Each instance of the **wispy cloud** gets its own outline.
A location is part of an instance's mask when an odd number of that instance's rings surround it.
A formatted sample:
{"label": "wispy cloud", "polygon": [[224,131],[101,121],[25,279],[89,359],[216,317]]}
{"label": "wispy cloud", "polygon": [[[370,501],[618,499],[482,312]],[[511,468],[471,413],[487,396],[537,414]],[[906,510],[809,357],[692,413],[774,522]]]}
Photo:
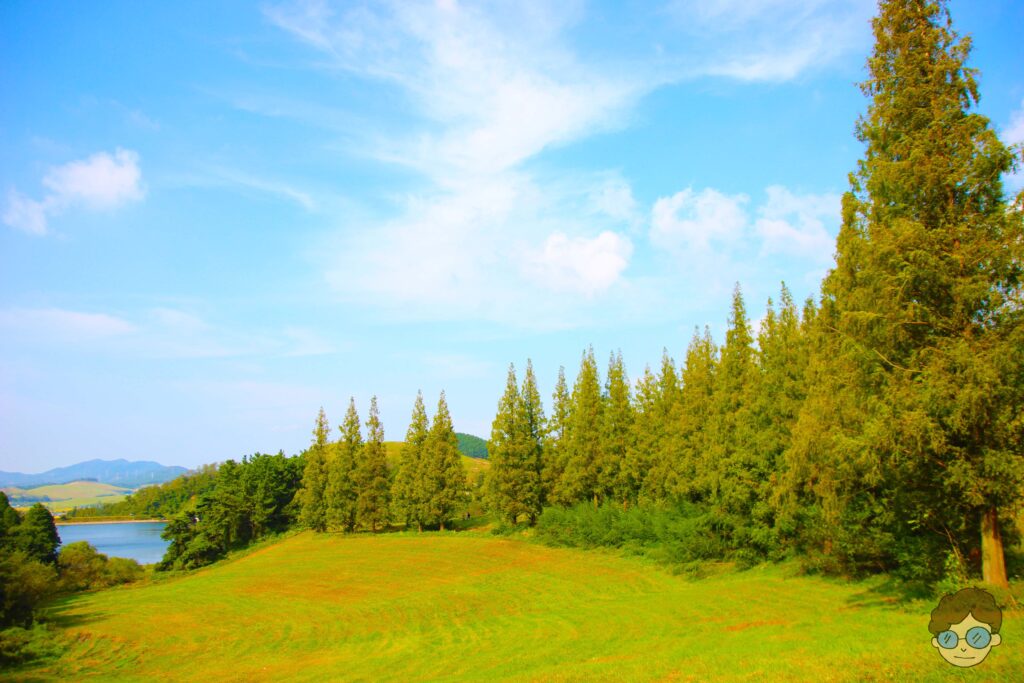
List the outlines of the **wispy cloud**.
{"label": "wispy cloud", "polygon": [[141,180],[138,153],[118,148],[113,155],[105,152],[96,153],[87,158],[50,168],[41,182],[50,192],[41,200],[34,200],[11,188],[8,195],[8,204],[3,216],[4,222],[10,226],[35,235],[48,234],[48,218],[74,208],[89,210],[111,210],[133,201],[141,200],[145,193]]}
{"label": "wispy cloud", "polygon": [[102,313],[73,311],[56,308],[32,309],[16,309],[0,311],[0,327],[8,334],[28,334],[36,341],[74,342],[85,340],[101,340],[130,335],[138,331],[136,325],[120,317]]}
{"label": "wispy cloud", "polygon": [[682,247],[706,250],[709,246],[735,242],[741,237],[748,220],[743,206],[750,200],[745,194],[727,195],[710,188],[696,192],[690,187],[668,197],[657,199],[652,210],[650,239],[656,246],[674,248]]}

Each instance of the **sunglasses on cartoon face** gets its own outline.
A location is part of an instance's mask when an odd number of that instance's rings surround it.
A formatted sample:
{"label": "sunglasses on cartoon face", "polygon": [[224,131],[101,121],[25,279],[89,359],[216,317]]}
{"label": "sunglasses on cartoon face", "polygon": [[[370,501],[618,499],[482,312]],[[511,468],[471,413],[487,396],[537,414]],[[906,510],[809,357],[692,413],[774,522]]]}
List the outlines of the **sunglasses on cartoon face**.
{"label": "sunglasses on cartoon face", "polygon": [[[989,631],[983,627],[979,626],[975,626],[967,631],[963,639],[967,645],[977,649],[985,648],[991,642],[991,635]],[[961,639],[953,630],[947,630],[938,634],[936,637],[940,646],[945,649],[953,649],[957,647]]]}

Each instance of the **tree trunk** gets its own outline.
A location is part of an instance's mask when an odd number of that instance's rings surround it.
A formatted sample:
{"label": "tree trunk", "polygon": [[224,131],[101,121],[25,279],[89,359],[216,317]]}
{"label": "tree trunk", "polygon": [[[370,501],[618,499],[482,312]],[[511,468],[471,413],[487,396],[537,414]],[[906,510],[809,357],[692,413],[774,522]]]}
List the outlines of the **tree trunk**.
{"label": "tree trunk", "polygon": [[444,523],[443,519],[440,523],[440,531],[442,531],[442,533],[445,529],[444,527]]}
{"label": "tree trunk", "polygon": [[1005,588],[1009,588],[1005,564],[1003,544],[999,528],[998,515],[995,506],[991,506],[983,513],[981,527],[982,572],[984,582]]}

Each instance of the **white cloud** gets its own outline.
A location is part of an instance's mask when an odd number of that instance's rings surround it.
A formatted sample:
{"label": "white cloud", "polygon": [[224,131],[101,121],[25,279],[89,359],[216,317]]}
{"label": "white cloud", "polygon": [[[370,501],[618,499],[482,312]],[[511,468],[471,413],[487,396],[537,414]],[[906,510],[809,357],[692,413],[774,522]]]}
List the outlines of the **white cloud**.
{"label": "white cloud", "polygon": [[610,231],[605,231],[593,238],[577,237],[571,238],[560,232],[549,235],[541,250],[533,255],[527,268],[552,289],[574,291],[589,296],[605,291],[618,280],[628,264],[633,248],[629,239]]}
{"label": "white cloud", "polygon": [[12,309],[0,312],[0,327],[6,330],[9,335],[26,338],[34,342],[78,342],[84,340],[100,340],[132,334],[138,329],[135,325],[122,318],[102,313],[88,313],[55,308],[44,309]]}
{"label": "white cloud", "polygon": [[48,233],[46,214],[47,206],[42,202],[38,202],[22,195],[17,190],[11,189],[8,194],[8,203],[3,215],[3,220],[5,224],[33,235],[44,235]]}
{"label": "white cloud", "polygon": [[35,235],[47,235],[49,217],[77,207],[93,210],[110,210],[143,198],[144,192],[141,182],[138,153],[118,148],[112,155],[102,151],[85,159],[50,168],[41,182],[50,191],[42,201],[31,200],[14,190],[9,191],[8,204],[3,217],[4,223]]}
{"label": "white cloud", "polygon": [[658,199],[653,206],[650,239],[658,247],[687,247],[705,250],[713,244],[726,244],[734,242],[741,238],[747,222],[747,215],[742,206],[748,202],[748,197],[742,194],[726,195],[710,188],[697,192],[687,188],[670,197]]}
{"label": "white cloud", "polygon": [[79,201],[90,208],[101,209],[111,209],[130,201],[141,199],[144,193],[141,187],[141,174],[138,164],[139,158],[136,152],[118,148],[113,155],[103,152],[95,154],[84,160],[75,161],[51,169],[43,179],[43,184],[53,192],[52,196],[61,204]]}
{"label": "white cloud", "polygon": [[798,195],[781,186],[771,186],[766,189],[768,201],[758,209],[758,217],[754,226],[755,231],[762,239],[762,253],[789,253],[807,257],[819,262],[828,261],[833,255],[835,240],[834,234],[837,230],[840,218],[840,196],[836,194],[810,194]]}

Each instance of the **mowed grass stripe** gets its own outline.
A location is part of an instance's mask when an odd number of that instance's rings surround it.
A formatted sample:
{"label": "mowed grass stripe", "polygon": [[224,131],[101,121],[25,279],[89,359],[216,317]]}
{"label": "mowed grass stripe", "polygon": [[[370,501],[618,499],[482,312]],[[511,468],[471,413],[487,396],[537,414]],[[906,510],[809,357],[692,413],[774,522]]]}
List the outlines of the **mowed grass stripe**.
{"label": "mowed grass stripe", "polygon": [[[673,576],[644,562],[602,553],[547,548],[521,541],[454,534],[316,535],[306,533],[211,568],[158,583],[76,596],[54,610],[74,645],[58,663],[11,677],[106,680],[596,680],[944,680],[962,675],[933,653],[927,628],[929,605],[917,613],[865,603],[865,587],[809,577],[787,578],[780,568],[758,569],[695,581]],[[1024,672],[1024,638],[1018,617],[1008,613],[1003,628],[1004,642],[982,666],[985,676],[1021,679]]]}

